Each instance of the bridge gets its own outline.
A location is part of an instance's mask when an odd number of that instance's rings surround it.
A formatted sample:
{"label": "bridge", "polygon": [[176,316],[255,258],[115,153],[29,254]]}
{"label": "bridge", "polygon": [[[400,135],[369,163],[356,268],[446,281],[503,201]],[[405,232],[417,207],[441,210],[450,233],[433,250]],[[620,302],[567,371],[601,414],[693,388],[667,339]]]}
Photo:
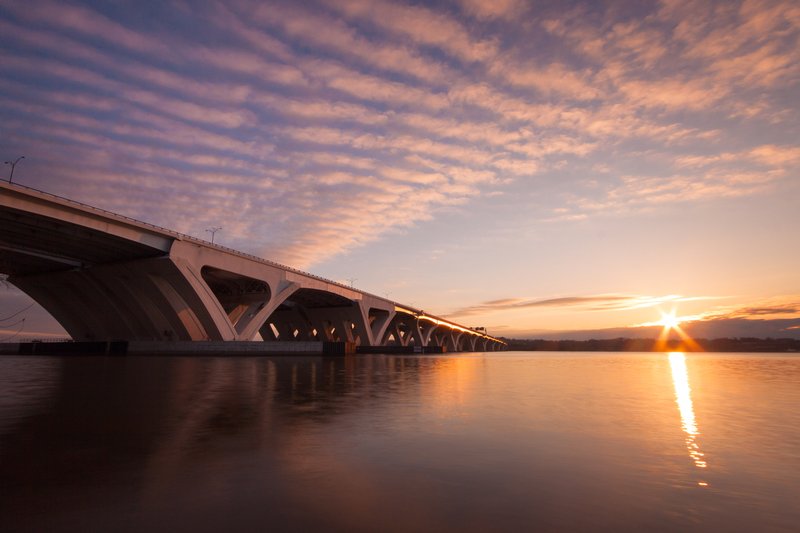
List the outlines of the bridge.
{"label": "bridge", "polygon": [[409,306],[270,261],[137,220],[20,185],[0,182],[0,273],[44,307],[76,341],[333,341],[368,347],[390,346],[417,347],[442,346],[448,351],[492,351],[505,348],[505,343],[482,330],[469,328]]}

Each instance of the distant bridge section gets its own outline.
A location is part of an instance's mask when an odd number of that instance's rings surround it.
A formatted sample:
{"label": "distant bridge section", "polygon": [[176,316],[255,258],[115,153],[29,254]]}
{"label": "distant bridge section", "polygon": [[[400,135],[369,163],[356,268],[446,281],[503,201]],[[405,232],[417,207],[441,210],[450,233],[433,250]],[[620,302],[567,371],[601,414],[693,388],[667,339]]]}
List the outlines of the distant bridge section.
{"label": "distant bridge section", "polygon": [[0,182],[0,273],[44,307],[75,340],[185,340],[242,341],[258,340],[343,341],[366,346],[445,346],[448,351],[491,351],[505,348],[504,342],[485,333],[427,314],[423,311],[291,268],[172,231],[26,187]]}

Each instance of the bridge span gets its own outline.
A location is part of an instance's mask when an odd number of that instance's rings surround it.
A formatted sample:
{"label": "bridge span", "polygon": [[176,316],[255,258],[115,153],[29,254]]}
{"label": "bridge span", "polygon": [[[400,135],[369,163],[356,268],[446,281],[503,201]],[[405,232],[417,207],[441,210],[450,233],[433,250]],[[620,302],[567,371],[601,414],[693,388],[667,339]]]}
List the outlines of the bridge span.
{"label": "bridge span", "polygon": [[15,184],[0,182],[0,273],[44,307],[76,341],[130,340],[137,341],[336,341],[365,346],[444,346],[447,351],[492,351],[505,348],[505,342],[490,335],[429,314],[421,310],[273,262],[74,201]]}

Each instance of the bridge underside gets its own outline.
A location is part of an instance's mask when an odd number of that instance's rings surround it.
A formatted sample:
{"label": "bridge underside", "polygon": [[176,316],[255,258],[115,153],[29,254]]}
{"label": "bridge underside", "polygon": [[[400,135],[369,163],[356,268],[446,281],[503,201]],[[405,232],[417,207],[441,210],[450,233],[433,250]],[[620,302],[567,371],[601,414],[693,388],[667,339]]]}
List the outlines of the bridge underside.
{"label": "bridge underside", "polygon": [[156,246],[133,241],[127,238],[72,223],[35,215],[24,211],[3,207],[0,212],[0,272],[13,276],[56,272],[163,255],[169,250],[167,241]]}
{"label": "bridge underside", "polygon": [[75,340],[248,340],[347,341],[358,345],[445,346],[450,351],[502,349],[503,344],[487,335],[398,306],[394,302],[270,263],[195,241],[147,231],[132,231],[123,220],[92,217],[75,209],[57,217],[50,212],[59,210],[42,202],[30,206],[0,205],[0,272],[49,311]]}

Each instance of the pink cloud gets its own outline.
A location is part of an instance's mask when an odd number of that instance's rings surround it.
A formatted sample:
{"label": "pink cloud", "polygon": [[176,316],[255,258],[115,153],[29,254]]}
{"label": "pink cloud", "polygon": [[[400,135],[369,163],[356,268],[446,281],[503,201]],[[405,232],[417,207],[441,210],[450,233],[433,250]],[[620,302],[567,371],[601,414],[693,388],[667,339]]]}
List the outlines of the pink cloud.
{"label": "pink cloud", "polygon": [[279,84],[290,86],[304,86],[308,84],[308,80],[305,74],[295,66],[267,60],[255,53],[241,49],[218,47],[213,48],[203,47],[192,47],[182,51],[182,55],[195,62],[226,71],[248,75],[263,82]]}
{"label": "pink cloud", "polygon": [[[3,125],[38,153],[54,185],[85,200],[187,230],[225,220],[226,238],[305,266],[437,215],[440,210],[491,195],[518,195],[532,175],[546,176],[553,188],[552,213],[561,220],[655,208],[671,203],[760,194],[782,186],[799,157],[795,145],[740,140],[740,151],[720,147],[734,135],[716,119],[793,121],[794,111],[781,106],[771,88],[791,89],[796,70],[796,10],[788,3],[773,2],[707,9],[698,4],[666,6],[648,17],[620,20],[616,9],[560,13],[543,22],[544,7],[529,9],[518,2],[462,3],[462,10],[355,0],[313,10],[300,5],[282,11],[268,4],[198,6],[195,21],[230,38],[214,47],[190,31],[165,34],[127,28],[87,7],[38,2],[31,10],[9,4],[15,23],[0,21],[0,30],[21,49],[2,58],[9,75],[0,84],[0,107],[10,115]],[[549,45],[535,51],[503,33],[522,24],[546,28]],[[560,178],[585,170],[596,183],[565,197]],[[164,211],[156,206],[164,189],[190,191]],[[659,165],[660,175],[639,174],[627,167],[633,161]],[[77,168],[59,169],[58,158],[78,161]],[[360,208],[360,215],[338,208],[337,202]],[[136,59],[119,61],[119,50]],[[404,217],[384,216],[402,209]]]}
{"label": "pink cloud", "polygon": [[364,74],[330,63],[319,63],[314,70],[317,77],[325,82],[327,86],[363,100],[381,102],[390,102],[394,105],[401,104],[410,107],[417,107],[421,106],[432,110],[446,107],[448,103],[446,97],[426,89],[413,87],[406,84],[388,80],[375,76]]}
{"label": "pink cloud", "polygon": [[705,81],[673,79],[663,79],[652,81],[635,80],[627,81],[618,81],[619,89],[626,95],[628,103],[650,107],[661,107],[678,110],[689,109],[701,110],[712,106],[727,95],[728,89],[719,85],[712,85]]}
{"label": "pink cloud", "polygon": [[465,11],[479,19],[502,19],[511,20],[522,15],[525,11],[527,6],[523,0],[496,0],[489,2],[481,0],[461,0],[461,5]]}
{"label": "pink cloud", "polygon": [[381,0],[377,1],[357,0],[334,1],[330,6],[350,18],[365,19],[376,26],[395,34],[409,38],[416,44],[437,47],[464,61],[486,61],[494,57],[498,51],[498,45],[491,40],[473,39],[465,27],[457,21],[443,14],[421,6],[415,6],[392,3]]}
{"label": "pink cloud", "polygon": [[257,22],[279,28],[290,35],[316,44],[350,59],[384,70],[408,75],[431,82],[440,82],[453,73],[441,63],[428,59],[404,44],[370,40],[360,35],[356,30],[333,18],[321,16],[312,11],[286,8],[280,10],[261,8],[255,10],[254,17]]}
{"label": "pink cloud", "polygon": [[4,2],[4,8],[13,12],[16,17],[34,22],[65,29],[95,38],[100,38],[113,45],[146,54],[161,55],[169,55],[171,50],[168,42],[164,39],[154,39],[150,36],[141,34],[105,17],[95,11],[84,7],[57,1],[41,0],[24,4],[12,2]]}
{"label": "pink cloud", "polygon": [[752,149],[747,156],[761,163],[771,166],[778,167],[782,167],[790,165],[797,165],[800,161],[800,147],[792,146],[764,145]]}
{"label": "pink cloud", "polygon": [[501,78],[504,82],[515,86],[533,88],[537,90],[544,96],[561,95],[581,100],[590,100],[600,97],[600,92],[592,83],[590,71],[577,71],[559,63],[551,63],[542,67],[532,65],[523,60],[510,61],[503,59],[499,59],[491,63],[489,72]]}
{"label": "pink cloud", "polygon": [[773,172],[735,172],[713,171],[701,176],[678,175],[665,178],[653,177],[627,176],[620,179],[623,184],[608,191],[604,199],[596,200],[577,200],[576,204],[589,211],[608,213],[628,212],[661,204],[708,200],[724,197],[736,197],[749,196],[763,193],[771,187],[779,175]]}

